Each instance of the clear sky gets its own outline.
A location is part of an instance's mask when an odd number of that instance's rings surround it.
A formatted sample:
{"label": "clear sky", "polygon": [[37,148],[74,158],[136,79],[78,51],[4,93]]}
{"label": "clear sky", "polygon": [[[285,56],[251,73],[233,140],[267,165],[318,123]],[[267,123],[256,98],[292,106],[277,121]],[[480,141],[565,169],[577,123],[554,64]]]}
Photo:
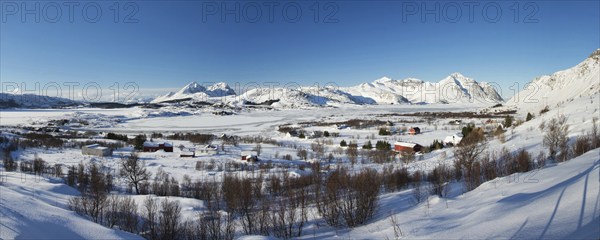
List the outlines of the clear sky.
{"label": "clear sky", "polygon": [[341,86],[352,86],[386,76],[396,79],[412,77],[428,81],[438,81],[456,71],[476,80],[499,83],[505,96],[513,95],[509,87],[516,81],[521,87],[535,77],[574,66],[600,46],[600,1],[551,1],[535,2],[501,1],[494,2],[400,1],[251,1],[163,1],[129,2],[97,1],[53,2],[43,1],[11,2],[2,0],[0,12],[0,77],[3,83],[10,82],[25,83],[29,89],[35,83],[96,82],[107,88],[114,83],[136,82],[142,89],[180,88],[190,81],[239,83],[260,82],[300,83],[308,85],[333,82]]}

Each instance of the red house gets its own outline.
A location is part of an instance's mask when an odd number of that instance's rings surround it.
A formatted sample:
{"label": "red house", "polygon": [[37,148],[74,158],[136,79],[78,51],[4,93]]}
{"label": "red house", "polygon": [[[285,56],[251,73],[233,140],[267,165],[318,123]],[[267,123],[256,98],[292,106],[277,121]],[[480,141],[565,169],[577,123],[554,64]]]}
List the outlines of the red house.
{"label": "red house", "polygon": [[163,142],[165,143],[159,143],[150,141],[146,141],[143,145],[143,151],[146,152],[155,152],[159,150],[163,150],[165,152],[173,152],[173,145],[169,143]]}
{"label": "red house", "polygon": [[413,135],[420,134],[421,130],[420,132],[420,128],[416,127],[412,127],[414,128],[410,128],[408,132],[409,135]]}
{"label": "red house", "polygon": [[419,152],[422,150],[422,146],[418,144],[414,143],[400,142],[396,142],[394,145],[394,151],[404,153],[412,153]]}

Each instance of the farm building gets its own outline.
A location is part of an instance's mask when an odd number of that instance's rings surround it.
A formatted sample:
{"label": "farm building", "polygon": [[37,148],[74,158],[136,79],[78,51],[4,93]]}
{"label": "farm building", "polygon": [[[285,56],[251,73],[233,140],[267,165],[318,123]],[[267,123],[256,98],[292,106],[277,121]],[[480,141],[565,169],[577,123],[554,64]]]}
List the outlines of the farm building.
{"label": "farm building", "polygon": [[183,151],[180,153],[180,157],[188,157],[192,158],[195,157],[195,152],[190,150],[191,151]]}
{"label": "farm building", "polygon": [[252,151],[242,151],[241,154],[241,160],[246,161],[256,161],[258,160],[257,155],[257,153]]}
{"label": "farm building", "polygon": [[419,152],[422,150],[422,146],[418,144],[414,143],[402,142],[396,142],[394,145],[394,151],[398,152],[407,153],[412,153]]}
{"label": "farm building", "polygon": [[454,134],[445,138],[443,143],[446,145],[458,145],[462,139],[463,137],[462,133],[456,133]]}
{"label": "farm building", "polygon": [[414,128],[410,128],[408,131],[408,134],[411,135],[416,135],[421,133],[421,131],[419,127],[412,127]]}
{"label": "farm building", "polygon": [[163,150],[165,152],[173,152],[173,145],[170,143],[165,142],[161,143],[150,141],[145,141],[143,145],[143,151],[146,152],[155,152],[159,150]]}
{"label": "farm building", "polygon": [[91,144],[93,145],[89,145],[82,147],[82,154],[86,155],[99,156],[99,157],[106,156],[110,156],[112,155],[112,151],[110,148],[101,146],[102,145],[96,144]]}
{"label": "farm building", "polygon": [[204,156],[217,155],[218,153],[217,147],[210,145],[206,145],[204,146],[200,146],[196,148],[195,153],[196,155],[200,156]]}

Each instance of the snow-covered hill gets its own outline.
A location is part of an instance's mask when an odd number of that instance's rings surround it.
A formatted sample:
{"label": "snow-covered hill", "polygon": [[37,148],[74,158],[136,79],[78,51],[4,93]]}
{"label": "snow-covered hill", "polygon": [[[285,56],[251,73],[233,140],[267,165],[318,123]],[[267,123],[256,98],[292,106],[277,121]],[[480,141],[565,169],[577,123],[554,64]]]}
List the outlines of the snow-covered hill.
{"label": "snow-covered hill", "polygon": [[561,103],[571,101],[576,98],[585,97],[592,98],[590,101],[594,100],[592,97],[600,92],[600,49],[596,49],[590,56],[580,63],[571,68],[548,75],[540,76],[535,79],[520,92],[506,103],[510,105],[517,106],[523,110],[539,110],[546,106],[552,108]]}
{"label": "snow-covered hill", "polygon": [[157,103],[169,101],[175,101],[179,100],[192,99],[198,101],[206,101],[210,98],[215,98],[228,96],[237,94],[228,84],[222,82],[211,85],[206,87],[196,82],[191,82],[184,87],[180,90],[176,92],[170,92],[162,96],[155,98],[151,103]]}
{"label": "snow-covered hill", "polygon": [[80,104],[79,102],[64,98],[44,96],[43,95],[27,94],[0,93],[0,109],[5,108],[58,108],[71,106],[75,106]]}

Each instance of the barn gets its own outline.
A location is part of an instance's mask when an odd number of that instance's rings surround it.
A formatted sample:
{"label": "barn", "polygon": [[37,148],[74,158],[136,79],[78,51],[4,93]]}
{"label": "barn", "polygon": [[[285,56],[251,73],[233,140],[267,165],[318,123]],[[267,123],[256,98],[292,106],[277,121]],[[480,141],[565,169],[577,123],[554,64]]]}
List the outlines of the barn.
{"label": "barn", "polygon": [[394,151],[398,152],[407,153],[412,153],[419,152],[422,150],[422,146],[418,144],[414,143],[402,142],[396,142],[394,145]]}
{"label": "barn", "polygon": [[416,135],[421,133],[421,131],[419,127],[413,127],[409,129],[408,134],[411,135]]}
{"label": "barn", "polygon": [[163,150],[165,152],[173,152],[173,145],[169,143],[165,142],[161,143],[150,141],[145,141],[143,145],[143,151],[146,152],[155,152],[159,150]]}
{"label": "barn", "polygon": [[93,145],[89,145],[82,147],[82,154],[87,155],[102,157],[105,156],[110,156],[112,155],[112,151],[110,148],[101,146],[102,145],[96,144],[91,144]]}

